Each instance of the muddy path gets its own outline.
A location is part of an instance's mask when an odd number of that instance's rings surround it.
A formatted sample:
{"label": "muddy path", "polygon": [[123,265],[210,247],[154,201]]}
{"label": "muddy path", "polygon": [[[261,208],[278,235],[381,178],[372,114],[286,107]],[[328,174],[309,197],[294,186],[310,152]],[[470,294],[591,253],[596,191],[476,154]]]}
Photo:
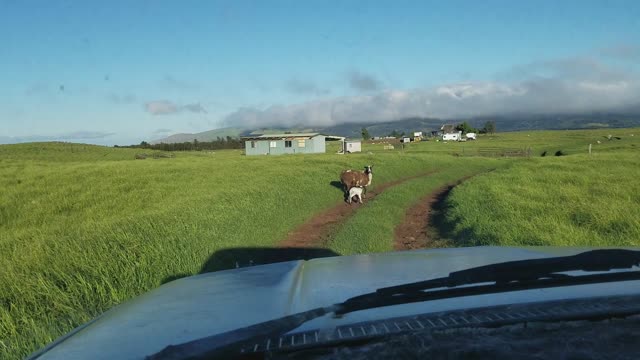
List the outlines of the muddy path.
{"label": "muddy path", "polygon": [[473,177],[486,172],[481,172],[477,174],[469,175],[442,186],[424,197],[415,205],[407,209],[404,220],[396,226],[394,240],[394,250],[407,250],[427,248],[448,247],[453,246],[449,240],[444,238],[440,232],[437,225],[443,219],[445,207],[445,201],[449,194],[456,186]]}
{"label": "muddy path", "polygon": [[436,170],[427,172],[385,183],[367,191],[365,200],[365,204],[350,204],[343,202],[332,207],[316,215],[295,229],[288,233],[287,237],[277,245],[281,247],[292,247],[296,248],[305,247],[325,247],[333,232],[337,226],[345,221],[351,216],[360,208],[387,189],[417,178],[429,176],[437,172]]}

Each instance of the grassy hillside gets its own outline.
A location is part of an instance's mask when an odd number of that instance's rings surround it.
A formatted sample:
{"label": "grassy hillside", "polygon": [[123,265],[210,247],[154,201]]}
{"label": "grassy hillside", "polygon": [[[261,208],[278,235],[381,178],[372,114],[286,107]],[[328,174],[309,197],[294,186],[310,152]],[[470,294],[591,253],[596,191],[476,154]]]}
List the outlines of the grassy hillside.
{"label": "grassy hillside", "polygon": [[237,137],[245,130],[240,128],[221,128],[198,133],[185,133],[175,134],[162,139],[154,140],[150,142],[154,144],[161,143],[172,143],[193,142],[194,139],[201,142],[212,141],[216,140],[219,136],[221,138],[225,138],[228,136],[233,137]]}
{"label": "grassy hillside", "polygon": [[[592,144],[592,154],[615,151],[640,149],[640,127],[632,129],[604,129],[582,130],[534,131],[499,133],[492,135],[480,135],[476,141],[456,142],[445,142],[432,140],[406,144],[404,150],[406,152],[424,152],[453,154],[463,156],[474,156],[479,154],[484,150],[495,148],[522,149],[531,149],[532,157],[540,157],[545,151],[547,156],[553,156],[557,151],[561,151],[565,154],[587,154],[589,144]],[[373,143],[367,143],[364,147],[365,151],[384,152],[384,141],[373,141]],[[385,150],[388,151],[402,151],[402,144],[395,144],[395,150]],[[608,141],[609,135],[613,137]]]}
{"label": "grassy hillside", "polygon": [[6,145],[0,145],[0,166],[10,163],[23,162],[79,162],[105,161],[124,160],[133,160],[136,154],[143,152],[150,154],[155,152],[151,150],[115,148],[95,145],[82,144],[59,142],[43,142],[39,143],[26,143]]}
{"label": "grassy hillside", "polygon": [[474,179],[456,188],[448,199],[446,216],[450,235],[464,245],[551,245],[574,246],[640,246],[640,155],[640,151],[619,151],[590,156],[586,155],[532,159],[520,162],[507,170],[503,169]]}
{"label": "grassy hillside", "polygon": [[[68,147],[68,157],[86,161],[60,161],[65,157],[58,144],[40,144],[36,153],[27,155],[20,146],[0,147],[7,159],[0,165],[0,241],[0,304],[0,331],[3,335],[0,355],[25,354],[105,310],[179,275],[197,273],[213,254],[224,248],[273,246],[292,229],[317,212],[341,201],[342,191],[331,185],[343,168],[360,168],[369,162],[376,165],[376,183],[382,183],[442,166],[448,159],[436,161],[430,155],[396,153],[346,156],[334,155],[309,155],[266,157],[243,157],[236,151],[222,151],[211,154],[185,153],[170,159],[133,160],[131,149],[108,149],[111,160],[97,161],[105,149],[89,147],[86,153],[78,152],[82,145]],[[234,266],[231,262],[209,265],[208,269],[222,269]]]}
{"label": "grassy hillside", "polygon": [[[338,143],[329,143],[327,154],[261,157],[244,157],[237,151],[177,153],[175,158],[133,160],[138,150],[63,143],[38,143],[0,146],[0,268],[0,359],[23,356],[106,309],[179,276],[198,273],[206,265],[208,271],[233,267],[235,258],[210,262],[221,249],[275,246],[287,233],[318,212],[341,202],[341,190],[332,185],[341,170],[375,164],[374,185],[437,169],[433,176],[416,179],[386,190],[336,230],[329,246],[340,254],[390,250],[394,226],[400,221],[405,210],[426,193],[463,176],[498,167],[496,171],[473,179],[453,191],[447,212],[449,234],[461,244],[638,244],[638,165],[639,129],[608,130],[509,133],[482,137],[478,141],[462,143],[423,142],[385,151],[382,144],[365,144],[362,154],[336,155]],[[488,147],[531,147],[535,157],[518,159],[493,159],[475,156],[478,149]],[[563,151],[569,156],[538,156],[543,151]],[[588,144],[593,143],[593,156],[585,155]],[[603,137],[610,135],[621,138],[609,141]]]}

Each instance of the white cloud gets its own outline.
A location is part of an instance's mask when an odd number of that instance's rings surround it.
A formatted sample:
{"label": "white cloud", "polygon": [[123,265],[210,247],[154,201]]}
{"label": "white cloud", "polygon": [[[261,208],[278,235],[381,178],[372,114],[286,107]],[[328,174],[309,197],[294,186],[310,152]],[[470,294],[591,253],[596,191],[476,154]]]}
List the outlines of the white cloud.
{"label": "white cloud", "polygon": [[153,115],[168,115],[180,113],[185,111],[195,113],[208,113],[200,103],[196,103],[181,105],[175,103],[167,100],[158,100],[156,101],[150,101],[145,104],[145,110]]}
{"label": "white cloud", "polygon": [[329,126],[345,122],[370,123],[389,121],[414,116],[453,118],[521,113],[573,113],[621,109],[636,105],[640,96],[640,79],[636,73],[624,71],[592,58],[570,58],[518,66],[512,69],[502,81],[473,82],[441,85],[433,88],[405,90],[386,90],[364,95],[320,99],[299,104],[285,105],[274,105],[264,108],[241,108],[225,117],[225,125],[254,127],[267,126]]}

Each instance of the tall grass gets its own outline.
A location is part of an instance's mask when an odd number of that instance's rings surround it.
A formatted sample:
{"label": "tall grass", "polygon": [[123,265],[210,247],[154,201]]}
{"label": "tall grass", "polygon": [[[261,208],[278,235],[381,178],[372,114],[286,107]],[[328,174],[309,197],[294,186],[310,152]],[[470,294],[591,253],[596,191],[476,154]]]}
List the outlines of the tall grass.
{"label": "tall grass", "polygon": [[[0,358],[23,356],[90,318],[119,303],[157,286],[167,279],[197,273],[218,250],[229,248],[274,246],[291,230],[317,212],[343,200],[341,190],[332,185],[343,168],[360,168],[369,163],[374,164],[376,184],[434,169],[433,157],[422,154],[303,155],[270,157],[244,157],[234,150],[211,153],[180,153],[177,158],[134,160],[130,149],[113,149],[89,146],[70,154],[71,160],[58,151],[60,144],[52,144],[52,153],[24,154],[22,146],[1,147],[4,157],[0,163],[0,251]],[[234,266],[231,258],[228,263],[208,264],[209,271]],[[103,160],[106,152],[112,160]]]}
{"label": "tall grass", "polygon": [[586,155],[531,159],[519,162],[509,169],[504,169],[475,178],[454,189],[447,201],[446,216],[450,235],[464,245],[545,245],[568,246],[640,246],[640,152],[608,153],[590,156]]}

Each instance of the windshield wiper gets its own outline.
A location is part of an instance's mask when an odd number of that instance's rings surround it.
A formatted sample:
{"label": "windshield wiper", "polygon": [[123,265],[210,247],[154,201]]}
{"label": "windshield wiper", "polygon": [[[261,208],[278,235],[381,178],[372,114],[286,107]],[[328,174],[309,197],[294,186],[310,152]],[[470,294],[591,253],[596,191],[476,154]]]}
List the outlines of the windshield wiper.
{"label": "windshield wiper", "polygon": [[[562,273],[572,271],[609,271],[615,269],[628,269],[640,264],[640,251],[617,249],[602,249],[589,251],[570,256],[512,261],[477,267],[451,273],[445,277],[378,289],[374,292],[351,298],[340,304],[336,314],[344,314],[355,311],[378,307],[448,298],[540,288],[640,279],[640,272],[623,272],[576,276],[572,276]],[[490,285],[459,287],[466,285],[482,284],[483,283],[495,283]]]}
{"label": "windshield wiper", "polygon": [[[640,251],[611,249],[589,251],[571,256],[512,261],[477,267],[451,273],[446,277],[378,289],[374,292],[354,297],[341,303],[296,314],[174,346],[169,346],[160,352],[149,357],[149,359],[186,359],[227,358],[238,354],[238,350],[249,344],[254,344],[267,337],[274,337],[288,332],[313,319],[332,313],[339,315],[351,312],[379,307],[466,296],[543,288],[619,281],[640,280],[640,271],[633,271],[573,276],[562,273],[572,271],[607,271],[615,269],[628,269],[640,264]],[[494,283],[487,285],[476,285],[484,283]]]}
{"label": "windshield wiper", "polygon": [[640,251],[617,249],[602,249],[600,250],[593,250],[569,256],[511,261],[476,267],[451,273],[447,277],[379,289],[376,291],[382,293],[415,290],[423,290],[441,287],[450,287],[487,282],[503,283],[517,281],[532,280],[557,276],[556,273],[572,271],[607,271],[615,269],[627,269],[640,263]]}

